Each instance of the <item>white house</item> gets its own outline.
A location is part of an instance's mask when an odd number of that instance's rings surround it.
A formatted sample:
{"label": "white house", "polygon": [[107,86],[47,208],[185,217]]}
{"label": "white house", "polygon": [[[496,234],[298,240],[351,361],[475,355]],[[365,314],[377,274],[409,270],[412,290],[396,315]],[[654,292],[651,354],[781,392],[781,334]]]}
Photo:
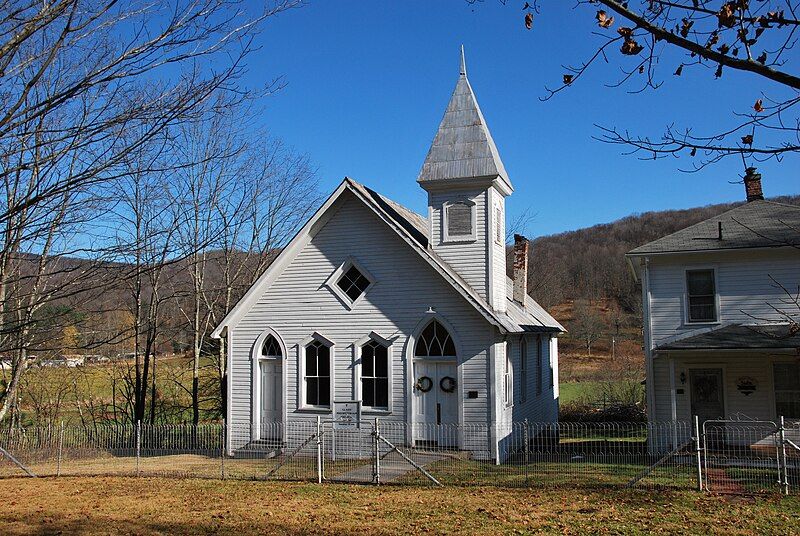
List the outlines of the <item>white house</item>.
{"label": "white house", "polygon": [[688,421],[697,415],[701,422],[716,419],[748,419],[772,421],[779,417],[800,418],[800,305],[797,301],[800,282],[800,207],[763,200],[760,175],[750,168],[745,179],[748,202],[729,211],[632,250],[627,257],[638,278],[642,280],[648,414],[652,421]]}
{"label": "white house", "polygon": [[[361,400],[363,418],[402,425],[408,442],[443,441],[438,427],[478,423],[487,431],[476,444],[466,446],[464,435],[454,434],[448,446],[495,452],[511,421],[556,421],[558,409],[557,366],[557,335],[564,329],[526,293],[527,240],[517,237],[514,281],[506,276],[505,203],[513,188],[468,81],[462,55],[460,76],[417,181],[428,194],[428,214],[423,217],[346,177],[215,330],[214,336],[227,338],[229,364],[227,417],[231,449],[286,428],[269,425],[331,418],[333,401]],[[249,438],[235,434],[247,427]]]}

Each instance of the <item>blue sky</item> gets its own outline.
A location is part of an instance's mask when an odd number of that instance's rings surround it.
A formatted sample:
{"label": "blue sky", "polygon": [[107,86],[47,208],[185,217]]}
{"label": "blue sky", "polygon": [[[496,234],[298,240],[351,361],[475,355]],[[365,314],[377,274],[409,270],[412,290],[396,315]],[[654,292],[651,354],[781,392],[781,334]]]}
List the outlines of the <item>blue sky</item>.
{"label": "blue sky", "polygon": [[[261,49],[249,59],[248,83],[258,85],[281,74],[287,86],[265,101],[260,122],[298,151],[308,153],[319,170],[321,189],[327,194],[347,175],[424,214],[427,199],[415,180],[458,76],[458,48],[465,44],[468,75],[516,191],[508,200],[509,220],[528,208],[536,216],[526,230],[531,237],[608,222],[632,213],[742,200],[744,187],[733,183],[742,174],[742,161],[731,158],[699,173],[685,174],[678,169],[691,167],[690,158],[642,161],[622,154],[625,149],[591,139],[600,133],[594,124],[624,128],[639,134],[660,135],[666,125],[691,126],[699,133],[710,133],[733,122],[732,110],[747,111],[763,91],[776,96],[781,89],[748,75],[726,72],[722,80],[714,80],[713,69],[685,69],[681,79],[671,76],[680,58],[668,54],[662,57],[664,85],[656,91],[630,95],[635,87],[607,88],[619,73],[619,61],[597,66],[589,75],[548,102],[541,102],[545,85],[556,86],[563,72],[562,64],[576,63],[592,52],[593,10],[573,9],[574,2],[543,1],[543,13],[536,17],[532,32],[522,26],[522,2],[490,0],[473,7],[463,0],[391,1],[311,0],[306,7],[272,18],[260,38]],[[767,196],[799,193],[800,160],[796,157],[759,164]]]}

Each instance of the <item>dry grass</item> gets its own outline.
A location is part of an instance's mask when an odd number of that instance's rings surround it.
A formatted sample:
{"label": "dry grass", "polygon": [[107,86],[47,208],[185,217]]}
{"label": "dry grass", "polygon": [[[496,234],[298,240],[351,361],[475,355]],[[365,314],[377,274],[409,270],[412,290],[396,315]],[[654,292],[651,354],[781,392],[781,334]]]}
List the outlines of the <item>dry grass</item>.
{"label": "dry grass", "polygon": [[298,534],[302,533],[381,534],[414,532],[480,534],[544,532],[557,533],[639,533],[643,532],[755,534],[762,533],[797,533],[800,523],[800,501],[797,497],[782,499],[777,497],[731,501],[724,498],[692,492],[588,491],[475,488],[385,487],[262,482],[157,479],[113,477],[77,478],[0,479],[0,525],[4,534],[249,534]]}

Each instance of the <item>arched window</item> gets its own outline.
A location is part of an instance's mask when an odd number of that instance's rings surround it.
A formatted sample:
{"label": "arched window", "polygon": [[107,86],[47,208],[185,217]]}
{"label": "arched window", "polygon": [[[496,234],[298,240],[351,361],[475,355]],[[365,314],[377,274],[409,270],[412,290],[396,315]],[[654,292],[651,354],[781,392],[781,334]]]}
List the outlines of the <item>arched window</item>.
{"label": "arched window", "polygon": [[264,341],[261,350],[261,356],[269,358],[277,358],[279,359],[283,357],[282,352],[280,345],[275,337],[271,334],[269,334]]}
{"label": "arched window", "polygon": [[432,320],[424,329],[416,341],[414,353],[415,357],[435,357],[456,358],[456,353],[455,346],[449,333],[445,327],[436,320]]}

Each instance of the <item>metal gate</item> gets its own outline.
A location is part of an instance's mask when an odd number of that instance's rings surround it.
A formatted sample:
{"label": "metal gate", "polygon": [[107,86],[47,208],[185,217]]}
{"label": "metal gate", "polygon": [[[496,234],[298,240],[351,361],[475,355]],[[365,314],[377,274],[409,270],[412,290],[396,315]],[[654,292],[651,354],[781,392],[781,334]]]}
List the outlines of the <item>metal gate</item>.
{"label": "metal gate", "polygon": [[760,420],[730,419],[705,421],[702,426],[702,468],[704,489],[714,492],[746,494],[777,491],[787,493],[789,488],[789,474],[796,474],[798,466],[798,458],[795,454],[787,452],[787,448],[791,449],[791,441],[787,442],[786,431],[782,417],[779,422]]}

